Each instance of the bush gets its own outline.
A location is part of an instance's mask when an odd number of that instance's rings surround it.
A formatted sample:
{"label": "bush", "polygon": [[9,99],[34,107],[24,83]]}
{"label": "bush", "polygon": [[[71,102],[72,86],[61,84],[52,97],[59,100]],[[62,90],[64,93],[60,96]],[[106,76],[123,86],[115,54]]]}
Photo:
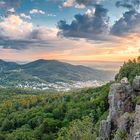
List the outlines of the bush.
{"label": "bush", "polygon": [[121,67],[119,72],[116,76],[115,79],[118,81],[120,81],[122,78],[127,77],[130,82],[132,82],[135,77],[135,76],[140,75],[140,55],[137,59],[138,60],[135,59],[133,60],[129,60],[127,63],[125,62],[122,67]]}
{"label": "bush", "polygon": [[115,134],[115,140],[128,140],[127,136],[127,132],[126,131],[122,129],[118,129]]}

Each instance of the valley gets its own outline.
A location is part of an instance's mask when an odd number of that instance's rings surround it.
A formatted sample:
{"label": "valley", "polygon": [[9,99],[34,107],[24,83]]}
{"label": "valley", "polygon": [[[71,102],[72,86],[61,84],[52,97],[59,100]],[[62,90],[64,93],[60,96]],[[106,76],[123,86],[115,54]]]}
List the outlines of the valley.
{"label": "valley", "polygon": [[66,63],[54,60],[39,60],[25,64],[21,65],[18,64],[13,62],[8,62],[1,60],[0,63],[1,70],[0,71],[0,85],[3,87],[12,87],[33,89],[42,90],[52,90],[63,91],[67,91],[75,89],[93,87],[97,87],[102,85],[113,79],[115,72],[112,72],[94,69],[80,65],[73,65]]}

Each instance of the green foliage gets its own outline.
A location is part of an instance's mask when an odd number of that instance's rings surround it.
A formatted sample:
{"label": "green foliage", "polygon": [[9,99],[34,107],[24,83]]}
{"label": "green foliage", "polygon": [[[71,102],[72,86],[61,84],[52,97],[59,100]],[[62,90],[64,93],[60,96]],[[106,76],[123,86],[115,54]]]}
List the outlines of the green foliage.
{"label": "green foliage", "polygon": [[140,105],[140,96],[137,96],[136,99],[136,104],[139,105]]}
{"label": "green foliage", "polygon": [[93,128],[94,130],[94,128],[92,119],[88,117],[86,117],[81,120],[75,120],[71,122],[68,128],[62,128],[58,134],[58,136],[57,140],[91,140],[95,139],[94,132]]}
{"label": "green foliage", "polygon": [[107,96],[108,98],[109,84],[101,87],[93,89],[92,88],[88,89],[84,89],[79,91],[73,91],[65,93],[49,93],[36,91],[15,89],[0,89],[0,140],[54,140],[60,138],[62,132],[64,128],[66,134],[71,134],[75,129],[77,132],[76,136],[80,137],[80,140],[87,140],[94,139],[95,135],[96,134],[92,132],[97,129],[96,124],[100,121],[102,117],[108,109],[108,103]]}
{"label": "green foliage", "polygon": [[122,129],[118,129],[115,134],[115,140],[128,140],[127,136],[127,132],[126,131]]}
{"label": "green foliage", "polygon": [[137,59],[136,61],[136,59],[132,60],[130,60],[126,63],[124,63],[122,67],[121,67],[119,72],[116,76],[115,79],[119,81],[120,80],[124,77],[127,77],[131,83],[132,81],[136,75],[140,75],[140,55]]}

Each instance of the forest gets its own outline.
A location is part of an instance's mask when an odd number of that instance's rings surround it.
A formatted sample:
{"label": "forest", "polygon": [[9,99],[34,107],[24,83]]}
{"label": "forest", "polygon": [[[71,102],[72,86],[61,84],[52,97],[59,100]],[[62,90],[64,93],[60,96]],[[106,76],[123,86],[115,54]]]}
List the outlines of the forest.
{"label": "forest", "polygon": [[[106,119],[108,112],[109,105],[108,102],[108,95],[109,91],[110,83],[109,83],[101,87],[82,89],[66,92],[43,91],[26,89],[10,88],[0,88],[0,140],[93,140],[97,137],[101,120]],[[119,72],[115,77],[116,81],[120,81],[122,77],[127,77],[131,83],[136,75],[140,75],[140,57],[137,58],[124,63]]]}
{"label": "forest", "polygon": [[100,120],[106,117],[108,113],[108,104],[107,99],[109,88],[109,84],[95,89],[91,88],[68,92],[54,93],[48,93],[44,91],[39,91],[16,89],[7,89],[1,88],[0,91],[0,140],[78,140],[93,140],[96,136],[98,131],[99,125]]}

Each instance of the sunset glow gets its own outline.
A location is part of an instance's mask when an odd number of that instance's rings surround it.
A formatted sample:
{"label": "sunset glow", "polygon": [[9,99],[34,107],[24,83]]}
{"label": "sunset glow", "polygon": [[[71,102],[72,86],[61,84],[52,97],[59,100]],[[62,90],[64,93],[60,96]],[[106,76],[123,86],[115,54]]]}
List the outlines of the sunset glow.
{"label": "sunset glow", "polygon": [[94,1],[94,5],[92,2],[86,3],[79,3],[75,0],[59,0],[61,1],[53,0],[42,0],[41,2],[38,0],[31,0],[28,2],[16,0],[12,3],[3,0],[3,2],[0,2],[0,43],[0,59],[23,62],[30,61],[38,59],[54,59],[80,63],[89,61],[93,63],[100,62],[114,62],[114,67],[116,62],[124,63],[123,62],[129,59],[135,58],[140,55],[140,14],[134,4],[133,6],[135,9],[128,9],[121,6],[116,7],[115,4],[117,0],[112,1],[108,0],[100,1]]}

